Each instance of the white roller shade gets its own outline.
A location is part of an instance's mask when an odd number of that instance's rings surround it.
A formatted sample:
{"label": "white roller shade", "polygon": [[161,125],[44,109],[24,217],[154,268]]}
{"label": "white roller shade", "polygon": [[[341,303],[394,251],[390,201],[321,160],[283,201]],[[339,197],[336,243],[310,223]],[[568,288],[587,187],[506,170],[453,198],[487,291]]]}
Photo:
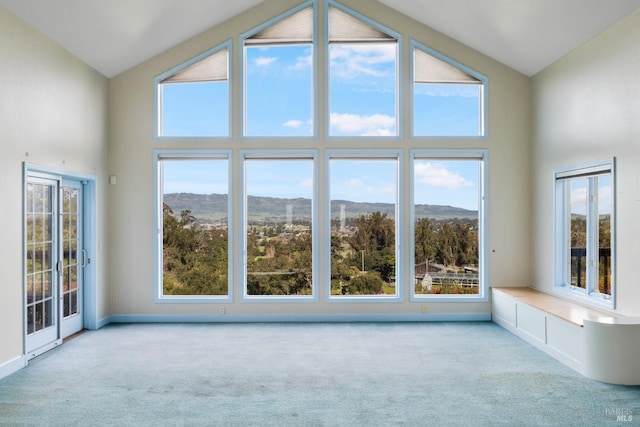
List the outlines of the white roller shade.
{"label": "white roller shade", "polygon": [[228,80],[228,49],[223,49],[177,72],[171,76],[161,81],[161,83],[175,83],[224,81]]}
{"label": "white roller shade", "polygon": [[395,38],[351,15],[335,7],[329,7],[329,42],[332,43],[338,42],[342,43],[383,42],[398,42]]}
{"label": "white roller shade", "polygon": [[314,22],[313,15],[313,9],[310,7],[301,10],[283,19],[268,27],[245,39],[245,45],[273,44],[288,43],[286,44],[297,43],[313,43],[313,26]]}
{"label": "white roller shade", "polygon": [[481,84],[482,82],[476,78],[468,74],[456,67],[420,49],[414,49],[414,81],[417,83],[469,84]]}

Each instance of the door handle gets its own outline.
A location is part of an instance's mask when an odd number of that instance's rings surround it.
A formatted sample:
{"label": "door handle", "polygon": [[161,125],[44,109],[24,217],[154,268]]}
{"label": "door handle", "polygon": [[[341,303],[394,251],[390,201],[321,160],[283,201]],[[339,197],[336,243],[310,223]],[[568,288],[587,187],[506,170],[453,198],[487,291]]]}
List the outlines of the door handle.
{"label": "door handle", "polygon": [[82,249],[81,251],[82,255],[82,263],[81,267],[83,268],[89,263],[86,250]]}

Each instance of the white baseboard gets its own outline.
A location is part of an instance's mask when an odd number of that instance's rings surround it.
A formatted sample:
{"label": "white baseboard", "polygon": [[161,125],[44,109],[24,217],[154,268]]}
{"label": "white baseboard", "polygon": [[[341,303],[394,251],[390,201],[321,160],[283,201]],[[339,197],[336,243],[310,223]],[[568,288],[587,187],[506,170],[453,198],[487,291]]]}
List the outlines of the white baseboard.
{"label": "white baseboard", "polygon": [[21,355],[0,365],[0,379],[8,376],[14,373],[27,366],[27,360],[25,355]]}
{"label": "white baseboard", "polygon": [[318,314],[303,315],[299,314],[291,315],[282,314],[252,315],[233,315],[229,314],[219,315],[215,314],[193,315],[157,315],[135,314],[119,314],[109,316],[109,323],[284,323],[288,322],[295,323],[370,322],[421,322],[462,321],[491,321],[491,313],[436,313],[434,314]]}

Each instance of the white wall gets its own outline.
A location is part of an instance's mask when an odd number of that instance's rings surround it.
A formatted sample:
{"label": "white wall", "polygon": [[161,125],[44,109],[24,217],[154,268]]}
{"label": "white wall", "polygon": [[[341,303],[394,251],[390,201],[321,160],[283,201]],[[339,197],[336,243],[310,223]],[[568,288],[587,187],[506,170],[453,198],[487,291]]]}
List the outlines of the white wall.
{"label": "white wall", "polygon": [[617,306],[620,314],[640,316],[640,287],[638,283],[638,261],[640,257],[640,116],[640,85],[637,80],[640,73],[640,10],[576,50],[534,77],[533,82],[534,95],[533,194],[533,237],[534,285],[544,290],[553,291],[553,169],[616,156],[617,162],[616,179],[617,245]]}
{"label": "white wall", "polygon": [[[294,0],[270,0],[112,79],[110,83],[110,172],[117,175],[118,183],[111,187],[109,209],[111,237],[111,294],[119,303],[110,307],[113,315],[217,314],[217,304],[154,304],[154,193],[153,150],[163,148],[219,148],[215,142],[157,142],[153,138],[154,91],[153,80],[155,76],[233,37],[237,49],[238,35],[300,3]],[[489,149],[489,285],[524,286],[531,282],[530,231],[530,178],[531,92],[530,79],[429,28],[376,2],[368,0],[345,0],[345,5],[403,34],[404,38],[404,59],[408,58],[408,42],[411,37],[488,76],[489,80],[489,136],[488,140],[446,141],[401,141],[397,146],[407,151],[411,148],[471,147]],[[328,304],[321,299],[318,304],[241,304],[236,301],[226,308],[228,314],[348,314],[419,313],[421,304],[408,302],[408,295],[405,302],[390,304]],[[489,313],[489,303],[445,304],[430,304],[430,313]],[[270,147],[301,147],[300,143],[270,143]],[[235,157],[239,148],[251,148],[255,143],[236,141]],[[323,147],[338,146],[335,142],[319,141],[316,146]],[[237,70],[240,64],[236,53],[233,66]],[[234,89],[237,95],[239,82],[236,78]],[[409,78],[406,68],[403,78]],[[405,96],[407,110],[409,98]]]}
{"label": "white wall", "polygon": [[[0,256],[3,280],[0,286],[0,366],[23,354],[23,308],[22,233],[23,161],[66,171],[97,175],[98,179],[98,208],[104,210],[106,202],[107,146],[108,83],[107,79],[0,7],[0,198],[2,205],[0,212]],[[98,316],[106,316],[108,286],[105,251],[97,256],[99,289]],[[99,214],[98,239],[105,245],[107,236],[105,216]]]}

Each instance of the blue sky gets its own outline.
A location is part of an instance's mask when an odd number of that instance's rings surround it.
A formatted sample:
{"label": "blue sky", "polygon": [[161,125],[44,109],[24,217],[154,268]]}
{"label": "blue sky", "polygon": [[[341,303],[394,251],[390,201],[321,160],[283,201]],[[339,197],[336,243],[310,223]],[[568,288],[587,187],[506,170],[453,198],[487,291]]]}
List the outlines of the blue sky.
{"label": "blue sky", "polygon": [[[478,160],[447,160],[417,159],[414,163],[414,204],[450,205],[472,210],[478,210]],[[362,202],[395,203],[397,198],[397,161],[390,159],[351,159],[335,158],[329,162],[329,195],[332,200],[347,200]],[[313,193],[313,160],[255,160],[247,160],[245,167],[246,187],[249,195],[286,198],[311,198]],[[185,192],[204,194],[226,194],[228,190],[228,172],[226,160],[168,160],[163,162],[164,193]]]}
{"label": "blue sky", "polygon": [[[397,135],[396,98],[396,48],[394,44],[332,44],[330,48],[329,115],[331,136],[380,136]],[[246,133],[250,136],[313,136],[313,51],[310,45],[289,46],[251,47],[246,50]],[[195,136],[199,135],[228,136],[229,128],[228,82],[163,85],[165,135]],[[433,135],[477,134],[479,92],[476,85],[415,85],[415,132]],[[461,161],[417,161],[415,165],[415,203],[442,204],[477,210],[478,178],[477,162]],[[330,167],[330,198],[358,201],[395,203],[396,197],[396,165],[394,161],[349,161],[333,161]],[[289,162],[285,165],[272,162],[248,166],[247,184],[252,195],[283,197],[311,197],[311,162]],[[226,193],[228,176],[226,161],[191,161],[187,162],[164,162],[164,192]],[[267,168],[263,173],[258,173],[259,168]]]}
{"label": "blue sky", "polygon": [[[588,180],[585,178],[576,178],[570,180],[570,194],[571,212],[575,214],[586,215],[588,207],[587,196],[587,184]],[[612,214],[613,202],[610,176],[602,176],[598,178],[598,206],[599,214]]]}

